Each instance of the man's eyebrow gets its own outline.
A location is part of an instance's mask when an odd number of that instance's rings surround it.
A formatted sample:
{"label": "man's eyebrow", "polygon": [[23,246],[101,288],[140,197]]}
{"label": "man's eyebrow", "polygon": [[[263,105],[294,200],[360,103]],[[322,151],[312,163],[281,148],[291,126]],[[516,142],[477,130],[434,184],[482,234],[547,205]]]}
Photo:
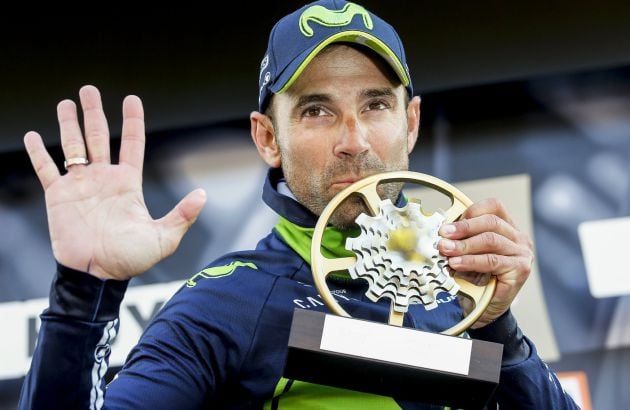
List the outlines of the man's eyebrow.
{"label": "man's eyebrow", "polygon": [[384,88],[368,89],[364,90],[361,92],[361,96],[365,98],[384,97],[388,97],[395,98],[395,94],[393,90],[391,88],[385,87]]}
{"label": "man's eyebrow", "polygon": [[317,102],[328,102],[332,101],[332,97],[328,94],[310,94],[304,95],[299,97],[295,106],[296,110],[310,103]]}

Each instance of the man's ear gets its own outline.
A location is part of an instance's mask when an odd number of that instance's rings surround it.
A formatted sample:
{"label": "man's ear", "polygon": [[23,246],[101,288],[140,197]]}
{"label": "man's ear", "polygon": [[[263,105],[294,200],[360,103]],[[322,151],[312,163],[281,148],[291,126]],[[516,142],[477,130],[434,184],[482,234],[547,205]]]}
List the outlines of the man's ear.
{"label": "man's ear", "polygon": [[281,160],[280,151],[277,143],[275,130],[272,121],[268,116],[254,110],[250,115],[251,136],[258,150],[259,154],[266,163],[273,168],[277,168],[281,166]]}
{"label": "man's ear", "polygon": [[408,153],[411,153],[417,141],[419,133],[420,123],[420,106],[421,100],[419,96],[414,96],[411,100],[408,105],[407,110],[408,132]]}

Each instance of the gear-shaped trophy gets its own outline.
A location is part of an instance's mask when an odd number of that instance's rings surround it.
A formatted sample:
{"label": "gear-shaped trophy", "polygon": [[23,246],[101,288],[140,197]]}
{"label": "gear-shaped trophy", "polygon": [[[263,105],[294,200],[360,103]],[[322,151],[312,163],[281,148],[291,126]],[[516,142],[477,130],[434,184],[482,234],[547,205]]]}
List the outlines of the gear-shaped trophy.
{"label": "gear-shaped trophy", "polygon": [[[424,174],[408,171],[398,171],[374,175],[355,182],[337,194],[322,212],[314,231],[311,250],[312,270],[315,284],[328,308],[337,315],[351,317],[334,298],[326,282],[327,276],[333,272],[348,271],[352,277],[365,279],[369,285],[366,296],[373,301],[388,297],[391,301],[389,324],[402,326],[404,315],[410,304],[423,304],[428,310],[437,307],[436,296],[439,292],[447,292],[452,295],[461,294],[474,302],[474,309],[455,325],[440,332],[447,335],[457,335],[469,328],[481,315],[487,306],[494,292],[496,282],[493,276],[485,286],[477,286],[464,279],[449,274],[447,259],[437,252],[438,232],[440,225],[457,220],[472,201],[456,188],[440,179]],[[347,239],[346,248],[353,252],[354,256],[338,258],[326,258],[320,250],[324,231],[332,215],[345,200],[352,195],[358,195],[363,201],[370,214],[362,213],[355,221],[362,230],[358,237]],[[416,183],[439,191],[451,200],[451,206],[447,210],[426,214],[418,203],[410,201],[403,208],[398,208],[387,199],[383,201],[377,191],[377,186],[384,183]]]}
{"label": "gear-shaped trophy", "polygon": [[[442,225],[457,220],[473,202],[456,188],[432,176],[408,171],[400,171],[374,175],[353,183],[337,194],[322,211],[313,234],[311,250],[311,267],[315,284],[323,300],[332,314],[325,313],[312,309],[294,309],[284,378],[293,379],[387,396],[461,408],[483,408],[498,384],[501,366],[502,345],[486,341],[457,337],[475,322],[486,308],[494,293],[495,280],[492,276],[485,286],[478,286],[449,273],[448,258],[438,253],[439,230]],[[390,300],[388,324],[352,318],[334,298],[325,280],[331,273],[346,271],[354,278],[368,281],[366,297],[375,302],[385,298]],[[474,302],[474,308],[460,322],[438,334],[402,327],[404,316],[412,304],[421,304],[426,309],[440,309],[437,300],[441,292],[463,296]],[[351,196],[359,196],[367,209],[354,220],[361,230],[358,236],[347,238],[345,246],[352,256],[329,258],[322,254],[322,241],[325,229],[336,210]],[[400,208],[379,196],[379,185],[388,183],[415,183],[437,190],[450,199],[451,205],[445,210],[427,214],[413,198]]]}

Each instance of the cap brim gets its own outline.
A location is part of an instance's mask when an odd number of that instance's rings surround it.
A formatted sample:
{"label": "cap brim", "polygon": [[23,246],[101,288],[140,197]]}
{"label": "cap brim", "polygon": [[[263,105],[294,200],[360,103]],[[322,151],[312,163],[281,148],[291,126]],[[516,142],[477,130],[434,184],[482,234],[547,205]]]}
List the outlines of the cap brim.
{"label": "cap brim", "polygon": [[270,88],[272,92],[279,94],[285,92],[297,79],[308,65],[322,49],[332,43],[339,42],[348,42],[362,45],[371,49],[380,55],[393,69],[405,87],[409,87],[410,81],[407,71],[402,63],[393,51],[383,42],[371,34],[356,30],[337,32],[315,46],[305,51],[296,58],[283,72]]}

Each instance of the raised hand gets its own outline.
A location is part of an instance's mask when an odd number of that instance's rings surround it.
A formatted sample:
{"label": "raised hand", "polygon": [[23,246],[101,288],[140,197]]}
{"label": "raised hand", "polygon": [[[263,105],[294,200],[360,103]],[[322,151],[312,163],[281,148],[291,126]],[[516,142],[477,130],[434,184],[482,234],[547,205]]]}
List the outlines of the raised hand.
{"label": "raised hand", "polygon": [[[501,202],[495,199],[488,199],[474,204],[467,209],[459,220],[451,224],[441,226],[440,235],[444,237],[438,245],[438,250],[444,255],[449,257],[449,266],[459,274],[476,284],[482,285],[487,273],[494,275],[497,280],[496,291],[487,309],[472,327],[477,328],[492,322],[508,309],[530,273],[533,260],[533,245],[529,237],[518,230]],[[471,308],[463,303],[464,310]]]}
{"label": "raised hand", "polygon": [[26,133],[24,142],[32,164],[45,192],[49,228],[54,257],[62,265],[89,273],[99,278],[125,280],[142,273],[175,251],[185,233],[196,219],[205,202],[206,194],[200,189],[191,192],[161,219],[154,220],[150,215],[145,204],[142,189],[142,173],[145,143],[144,113],[141,100],[135,96],[127,96],[123,102],[123,120],[119,164],[112,164],[110,158],[109,130],[98,90],[92,86],[83,86],[79,92],[84,120],[84,132],[80,127],[75,103],[70,100],[61,101],[57,107],[62,149],[66,160],[67,173],[62,175],[44,146],[41,136],[33,131]]}

